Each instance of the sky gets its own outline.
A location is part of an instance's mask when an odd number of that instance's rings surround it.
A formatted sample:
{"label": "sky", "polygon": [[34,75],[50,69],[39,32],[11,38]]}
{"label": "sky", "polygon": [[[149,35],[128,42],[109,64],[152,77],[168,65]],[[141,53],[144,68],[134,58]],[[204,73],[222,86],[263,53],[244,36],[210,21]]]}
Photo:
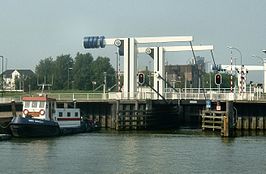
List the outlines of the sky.
{"label": "sky", "polygon": [[[266,48],[266,24],[265,20],[266,14],[266,1],[262,0],[180,0],[165,0],[161,1],[147,0],[45,0],[0,0],[1,5],[0,16],[0,55],[4,56],[7,65],[7,69],[34,69],[41,59],[58,56],[64,54],[69,54],[73,57],[79,52],[84,53],[88,52],[92,53],[94,57],[101,56],[106,56],[110,58],[113,65],[115,65],[115,47],[106,47],[105,49],[89,50],[84,49],[82,45],[83,36],[94,36],[103,35],[107,38],[124,37],[175,36],[193,36],[193,45],[214,45],[214,57],[217,64],[230,64],[230,51],[227,46],[235,47],[241,51],[243,64],[248,65],[260,65],[259,60],[252,57],[253,54],[262,57],[266,57],[262,50]],[[169,64],[185,64],[192,56],[192,52],[186,53],[172,53],[166,54],[166,58]],[[256,81],[262,81],[263,77],[262,71],[254,74],[250,72],[249,79]],[[204,56],[207,60],[211,60],[210,52],[201,52],[196,52],[196,56]],[[233,49],[233,56],[239,64],[240,62],[240,56],[238,52]],[[139,65],[147,65],[148,57],[139,60]],[[181,44],[188,45],[186,42]]]}

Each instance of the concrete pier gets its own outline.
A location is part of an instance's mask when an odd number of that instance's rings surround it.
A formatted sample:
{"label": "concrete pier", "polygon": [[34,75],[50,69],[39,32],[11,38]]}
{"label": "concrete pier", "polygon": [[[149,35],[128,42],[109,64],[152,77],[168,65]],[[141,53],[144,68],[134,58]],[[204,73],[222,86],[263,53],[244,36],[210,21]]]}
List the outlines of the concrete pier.
{"label": "concrete pier", "polygon": [[[101,128],[120,130],[136,130],[159,129],[177,129],[181,127],[190,128],[198,128],[216,130],[221,130],[226,127],[227,123],[231,120],[231,115],[228,121],[228,116],[232,113],[232,109],[228,110],[227,102],[221,101],[221,111],[215,111],[211,113],[204,111],[206,104],[205,100],[169,100],[165,101],[161,100],[94,100],[90,101],[76,101],[76,107],[81,109],[81,115],[98,123]],[[264,108],[266,107],[266,103],[244,102],[245,101],[237,102],[234,101],[230,103],[230,108],[233,108],[233,118],[237,130],[266,130],[266,113],[264,113]],[[8,118],[0,117],[0,121],[10,121],[12,117],[11,103],[8,104],[1,104],[0,111],[0,116],[9,115],[11,116]],[[68,107],[73,107],[73,101],[59,101],[58,102],[59,108],[65,105]],[[16,103],[16,105],[17,115],[21,115],[22,103]],[[213,104],[211,110],[215,110],[217,108]],[[202,117],[203,112],[205,115]]]}

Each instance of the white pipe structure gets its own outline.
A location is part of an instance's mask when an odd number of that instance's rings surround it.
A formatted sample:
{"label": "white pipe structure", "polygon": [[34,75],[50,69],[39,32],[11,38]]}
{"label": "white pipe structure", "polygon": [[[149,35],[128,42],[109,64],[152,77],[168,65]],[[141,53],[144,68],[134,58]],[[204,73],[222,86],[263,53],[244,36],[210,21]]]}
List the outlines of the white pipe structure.
{"label": "white pipe structure", "polygon": [[[255,65],[249,65],[244,67],[249,71],[263,71],[264,73],[264,77],[263,88],[264,94],[266,91],[266,61],[264,58],[263,62],[263,66]],[[221,65],[221,69],[222,69],[226,71],[230,71],[231,67],[231,65]],[[233,65],[232,68],[235,72],[237,68],[238,69],[239,69],[240,71],[241,67],[240,65]],[[239,82],[239,79],[238,80]]]}
{"label": "white pipe structure", "polygon": [[[192,36],[172,36],[168,37],[147,37],[125,38],[104,38],[103,45],[114,45],[123,49],[124,63],[124,84],[123,88],[124,98],[127,99],[134,99],[137,91],[136,83],[137,71],[137,55],[136,57],[137,51],[137,44],[159,43],[176,42],[190,42],[194,39],[193,38]],[[98,48],[100,44],[98,43],[98,38],[94,37],[95,38],[90,38],[86,41],[93,42],[93,46],[90,48]],[[94,42],[94,40],[97,40],[97,41]],[[89,47],[92,45],[88,46]]]}
{"label": "white pipe structure", "polygon": [[155,47],[141,47],[137,49],[138,53],[145,53],[151,56],[154,60],[154,89],[160,94],[155,94],[155,99],[160,99],[160,95],[163,96],[164,96],[165,88],[165,84],[163,80],[163,79],[167,79],[165,77],[165,58],[164,53],[167,52],[175,52],[188,51],[192,51],[192,49],[193,47],[193,51],[200,51],[213,50],[213,45],[206,45],[204,46],[194,46],[193,45],[191,49],[191,46],[175,46]]}

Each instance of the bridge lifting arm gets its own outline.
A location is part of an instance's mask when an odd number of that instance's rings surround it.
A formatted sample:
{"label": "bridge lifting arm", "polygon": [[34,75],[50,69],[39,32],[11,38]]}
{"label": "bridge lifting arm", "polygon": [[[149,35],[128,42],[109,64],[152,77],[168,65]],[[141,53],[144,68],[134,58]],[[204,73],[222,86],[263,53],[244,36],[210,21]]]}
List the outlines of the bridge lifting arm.
{"label": "bridge lifting arm", "polygon": [[119,55],[125,56],[124,57],[124,84],[123,88],[124,98],[134,98],[137,90],[136,85],[137,63],[137,44],[157,43],[176,42],[184,42],[191,41],[193,40],[192,36],[178,36],[156,37],[147,37],[125,38],[106,38],[103,36],[93,36],[91,37],[84,37],[83,44],[85,49],[86,48],[103,48],[107,45],[114,45],[118,47],[119,49]]}
{"label": "bridge lifting arm", "polygon": [[154,75],[155,73],[154,82],[154,89],[155,89],[159,92],[160,96],[158,95],[154,97],[156,98],[160,98],[158,97],[163,96],[165,90],[164,87],[165,87],[164,83],[168,83],[165,80],[165,69],[164,52],[170,52],[189,51],[193,51],[191,50],[198,51],[213,50],[213,45],[206,45],[202,46],[174,46],[154,47],[140,47],[137,49],[138,53],[144,53],[144,52],[149,55],[154,59]]}
{"label": "bridge lifting arm", "polygon": [[[153,71],[164,78],[164,52],[169,51],[176,51],[211,50],[214,48],[211,46],[206,47],[202,46],[190,46],[160,47],[152,47],[148,49],[138,48],[137,44],[157,43],[156,46],[158,43],[177,42],[191,42],[194,38],[191,36],[178,36],[156,37],[147,37],[125,38],[106,38],[103,36],[94,36],[90,37],[85,37],[83,42],[84,48],[103,48],[107,45],[116,45],[119,49],[119,55],[124,56],[124,86],[123,88],[124,98],[135,98],[136,87],[137,61],[137,53],[143,52],[147,52],[149,49],[155,53],[154,56],[154,67],[157,68]],[[164,91],[164,86],[161,78],[155,78],[154,82],[156,81],[155,85],[155,89],[162,95]]]}

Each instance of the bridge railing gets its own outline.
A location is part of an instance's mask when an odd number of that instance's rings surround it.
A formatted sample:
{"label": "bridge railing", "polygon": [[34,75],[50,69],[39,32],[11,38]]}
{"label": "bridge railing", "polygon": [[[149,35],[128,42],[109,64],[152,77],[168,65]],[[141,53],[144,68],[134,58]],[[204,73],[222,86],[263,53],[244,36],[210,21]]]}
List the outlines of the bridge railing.
{"label": "bridge railing", "polygon": [[103,100],[108,99],[108,93],[105,94],[101,93],[49,93],[48,96],[52,98],[54,98],[58,100],[75,100],[79,101],[94,100]]}
{"label": "bridge railing", "polygon": [[[178,88],[174,91],[173,89],[167,89],[163,96],[167,99],[200,99],[205,100],[203,99],[218,100],[266,100],[266,95],[263,95],[262,91],[258,89],[247,89],[248,92],[240,93],[236,89],[232,92],[227,88],[220,89],[216,88],[208,89],[189,88],[183,89]],[[127,94],[119,92],[99,93],[48,93],[48,96],[55,99],[63,101],[71,101],[75,100],[77,101],[100,100],[104,100],[135,99],[158,99],[158,95],[149,89],[147,90],[142,90],[138,92],[133,95],[129,93]],[[0,97],[0,103],[9,103],[13,100],[17,102],[22,102],[21,97],[18,96],[14,97]],[[130,95],[133,98],[129,98]]]}
{"label": "bridge railing", "polygon": [[11,103],[11,101],[20,102],[22,101],[22,98],[20,97],[0,97],[0,103]]}

